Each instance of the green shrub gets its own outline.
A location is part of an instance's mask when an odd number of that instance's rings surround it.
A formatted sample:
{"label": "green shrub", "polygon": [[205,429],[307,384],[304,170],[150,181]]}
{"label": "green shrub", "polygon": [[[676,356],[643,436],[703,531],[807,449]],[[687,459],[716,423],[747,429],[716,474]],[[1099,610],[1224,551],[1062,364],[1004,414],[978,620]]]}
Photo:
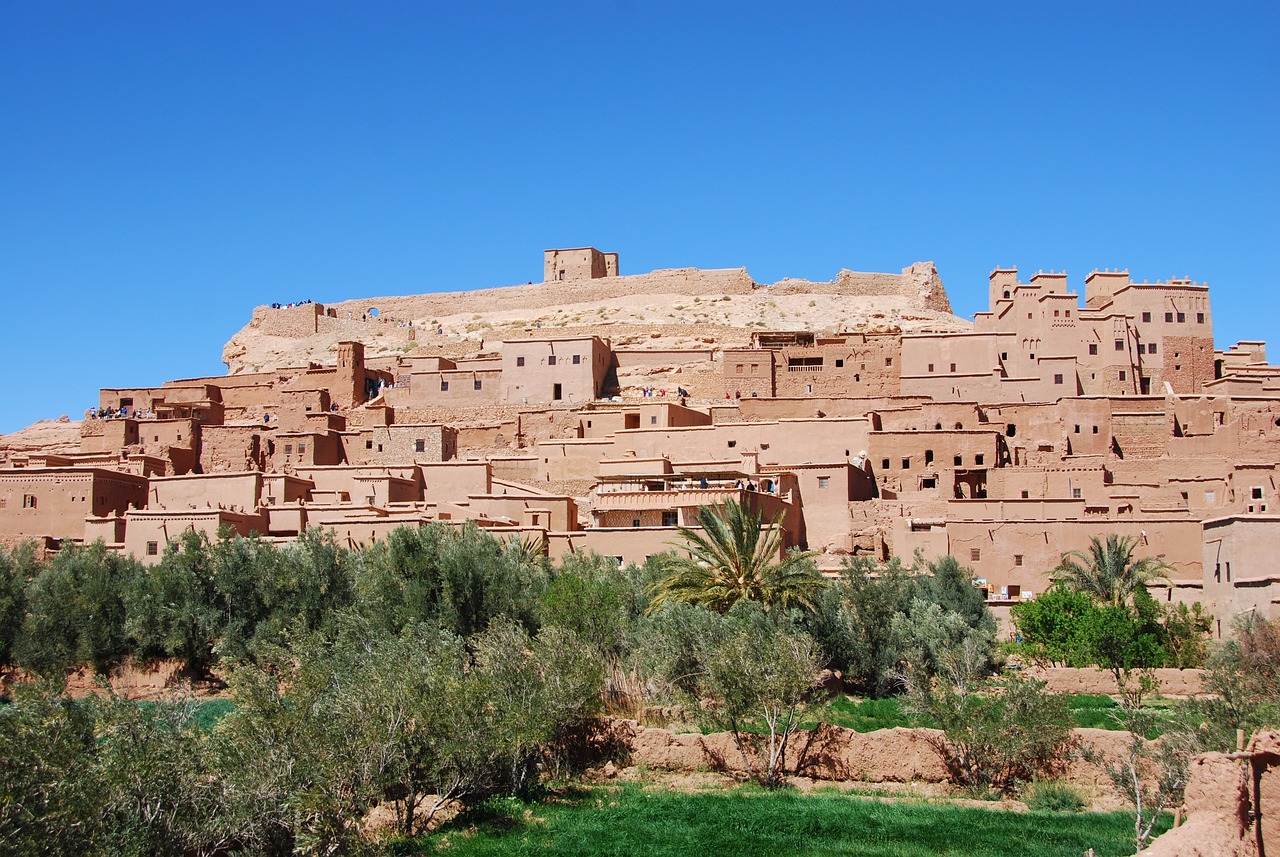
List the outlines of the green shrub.
{"label": "green shrub", "polygon": [[978,794],[993,789],[1008,792],[1023,783],[1060,773],[1069,760],[1074,746],[1069,710],[1063,697],[1046,693],[1044,682],[1013,676],[1000,682],[987,682],[977,686],[957,686],[935,681],[931,686],[911,685],[909,709],[920,721],[927,717],[939,725],[944,732],[931,742],[955,783]]}
{"label": "green shrub", "polygon": [[1032,783],[1026,790],[1025,801],[1030,809],[1034,811],[1059,812],[1081,812],[1085,807],[1086,803],[1083,797],[1071,786],[1061,781],[1045,781]]}

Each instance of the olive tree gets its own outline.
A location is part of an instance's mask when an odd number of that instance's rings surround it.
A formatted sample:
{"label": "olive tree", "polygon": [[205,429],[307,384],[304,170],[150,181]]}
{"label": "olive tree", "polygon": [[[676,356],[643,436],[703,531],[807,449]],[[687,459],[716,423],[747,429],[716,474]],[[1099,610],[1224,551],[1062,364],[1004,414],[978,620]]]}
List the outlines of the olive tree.
{"label": "olive tree", "polygon": [[[769,788],[781,785],[789,742],[797,727],[800,710],[807,694],[815,685],[823,659],[812,637],[784,622],[765,615],[758,609],[735,609],[727,619],[728,628],[719,638],[709,642],[705,657],[706,669],[705,690],[714,701],[713,717],[729,728],[749,774]],[[762,723],[765,735],[757,736],[747,728]],[[752,756],[759,754],[759,769]]]}

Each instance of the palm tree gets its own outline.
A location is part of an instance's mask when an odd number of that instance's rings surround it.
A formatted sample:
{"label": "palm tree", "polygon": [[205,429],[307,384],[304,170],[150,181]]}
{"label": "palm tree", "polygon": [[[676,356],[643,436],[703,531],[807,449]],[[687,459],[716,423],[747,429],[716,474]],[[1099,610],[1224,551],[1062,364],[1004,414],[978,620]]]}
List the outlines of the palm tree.
{"label": "palm tree", "polygon": [[781,512],[762,529],[763,515],[751,506],[728,499],[723,505],[700,507],[698,515],[700,529],[678,528],[684,544],[672,544],[691,555],[666,554],[657,560],[664,575],[650,590],[654,597],[647,612],[654,612],[668,602],[698,603],[722,614],[743,599],[759,602],[766,610],[774,606],[801,606],[812,609],[813,600],[825,584],[807,552],[791,553],[779,561],[783,536]]}
{"label": "palm tree", "polygon": [[1088,551],[1074,550],[1063,554],[1060,564],[1051,575],[1072,590],[1086,594],[1105,605],[1122,606],[1128,602],[1136,589],[1152,581],[1167,579],[1165,574],[1173,569],[1162,560],[1146,557],[1134,559],[1133,554],[1138,542],[1136,538],[1110,533],[1103,539],[1093,535]]}

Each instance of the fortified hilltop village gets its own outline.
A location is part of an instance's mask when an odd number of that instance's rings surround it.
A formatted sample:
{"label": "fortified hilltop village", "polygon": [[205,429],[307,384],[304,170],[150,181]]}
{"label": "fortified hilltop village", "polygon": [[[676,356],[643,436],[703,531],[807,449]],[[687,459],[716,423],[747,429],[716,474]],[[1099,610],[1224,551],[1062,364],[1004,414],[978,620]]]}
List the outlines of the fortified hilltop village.
{"label": "fortified hilltop village", "polygon": [[81,422],[45,422],[0,440],[0,539],[36,539],[53,551],[66,541],[96,541],[151,564],[187,528],[289,541],[310,527],[328,528],[351,547],[380,540],[397,526],[463,520],[543,546],[553,560],[585,550],[637,563],[677,542],[676,526],[695,524],[699,507],[734,499],[782,516],[787,546],[817,551],[820,568],[836,570],[844,556],[956,556],[997,608],[1036,597],[1064,551],[1086,548],[1091,536],[1114,532],[1137,539],[1137,554],[1162,558],[1174,572],[1152,591],[1162,601],[1204,603],[1222,634],[1232,616],[1249,610],[1272,618],[1280,581],[1265,548],[1280,539],[1280,367],[1268,365],[1260,340],[1215,349],[1208,288],[1187,278],[1137,283],[1127,271],[1096,270],[1085,276],[1083,304],[1064,273],[1040,272],[1022,282],[1015,268],[990,272],[990,309],[969,322],[955,316],[933,263],[915,263],[896,274],[843,271],[831,282],[755,283],[745,269],[673,269],[623,277],[616,254],[582,248],[545,251],[542,282],[473,292],[261,306],[223,350],[228,375],[107,389]]}

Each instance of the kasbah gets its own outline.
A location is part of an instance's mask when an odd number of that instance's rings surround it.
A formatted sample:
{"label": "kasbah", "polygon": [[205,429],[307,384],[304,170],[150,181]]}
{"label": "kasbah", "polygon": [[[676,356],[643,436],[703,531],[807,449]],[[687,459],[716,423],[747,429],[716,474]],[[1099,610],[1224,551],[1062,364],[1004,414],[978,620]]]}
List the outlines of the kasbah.
{"label": "kasbah", "polygon": [[1039,272],[1023,283],[1014,267],[990,272],[988,309],[970,322],[955,316],[935,265],[917,262],[898,273],[841,272],[830,282],[755,283],[745,269],[670,269],[623,277],[616,254],[578,248],[545,251],[542,282],[469,292],[354,300],[328,306],[306,300],[261,306],[225,347],[226,376],[172,380],[155,387],[105,388],[81,421],[41,422],[0,444],[0,541],[37,540],[47,550],[94,540],[151,564],[186,529],[287,541],[317,526],[352,548],[382,539],[397,526],[466,521],[544,549],[552,561],[585,550],[633,563],[671,548],[679,526],[695,526],[699,507],[731,500],[751,504],[784,529],[784,548],[816,550],[819,567],[833,574],[845,559],[952,555],[969,568],[998,617],[1044,590],[1063,552],[1086,548],[1092,536],[1117,532],[1173,569],[1151,592],[1166,603],[1201,602],[1215,618],[1215,637],[1244,611],[1271,617],[1280,579],[1265,560],[1267,546],[1280,540],[1280,367],[1269,365],[1260,340],[1215,350],[1208,287],[1186,278],[1137,283],[1127,271],[1095,270],[1085,277],[1083,306],[1064,273]]}

